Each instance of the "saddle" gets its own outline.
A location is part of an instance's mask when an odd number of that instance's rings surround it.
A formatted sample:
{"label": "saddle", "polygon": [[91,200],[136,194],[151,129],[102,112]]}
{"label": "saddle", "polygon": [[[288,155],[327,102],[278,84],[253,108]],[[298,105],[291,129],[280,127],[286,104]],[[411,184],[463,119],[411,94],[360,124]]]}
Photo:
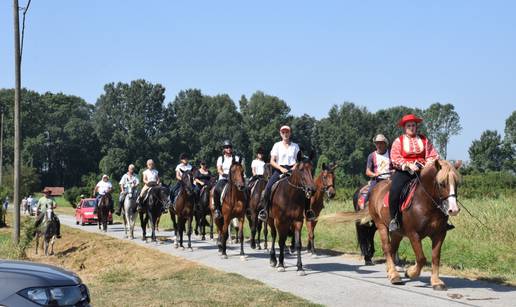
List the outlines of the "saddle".
{"label": "saddle", "polygon": [[364,209],[366,206],[367,201],[369,192],[370,190],[370,185],[369,183],[365,185],[359,190],[358,196],[358,200],[357,203],[360,210]]}
{"label": "saddle", "polygon": [[150,187],[144,194],[142,198],[142,201],[140,202],[144,203],[146,202],[151,191],[152,191],[157,188],[159,188],[159,186],[152,186],[154,187]]}
{"label": "saddle", "polygon": [[[399,210],[404,211],[410,208],[412,204],[413,198],[417,187],[418,187],[419,183],[418,179],[414,178],[405,185],[400,196],[400,203],[401,205]],[[387,209],[389,206],[389,196],[390,192],[389,191],[385,194],[383,204]]]}
{"label": "saddle", "polygon": [[269,201],[272,200],[272,196],[274,195],[275,191],[281,182],[288,180],[289,176],[290,175],[282,174],[277,182],[275,182],[271,188],[270,198]]}

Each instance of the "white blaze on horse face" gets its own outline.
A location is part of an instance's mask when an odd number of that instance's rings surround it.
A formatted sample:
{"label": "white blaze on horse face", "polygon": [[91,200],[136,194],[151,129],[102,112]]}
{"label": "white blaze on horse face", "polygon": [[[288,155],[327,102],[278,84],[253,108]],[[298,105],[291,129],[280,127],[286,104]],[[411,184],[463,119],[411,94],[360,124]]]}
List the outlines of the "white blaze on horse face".
{"label": "white blaze on horse face", "polygon": [[448,211],[449,215],[454,216],[455,216],[459,213],[460,209],[457,204],[457,199],[455,195],[455,188],[454,181],[449,178],[449,185],[450,183],[449,190],[449,195],[453,195],[454,196],[449,196],[448,201],[448,206],[449,204]]}

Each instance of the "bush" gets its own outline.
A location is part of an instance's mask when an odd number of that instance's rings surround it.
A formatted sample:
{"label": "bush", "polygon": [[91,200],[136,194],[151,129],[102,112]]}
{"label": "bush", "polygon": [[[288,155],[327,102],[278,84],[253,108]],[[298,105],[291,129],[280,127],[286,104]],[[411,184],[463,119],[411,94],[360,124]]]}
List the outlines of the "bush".
{"label": "bush", "polygon": [[459,196],[465,198],[498,198],[502,196],[506,196],[508,197],[516,195],[516,176],[508,172],[486,172],[484,173],[473,173],[463,176],[463,180],[462,184],[459,188]]}
{"label": "bush", "polygon": [[89,196],[90,191],[88,188],[84,187],[73,187],[66,190],[63,196],[71,205],[71,206],[75,208],[77,203],[80,199],[81,194],[84,194],[85,196]]}

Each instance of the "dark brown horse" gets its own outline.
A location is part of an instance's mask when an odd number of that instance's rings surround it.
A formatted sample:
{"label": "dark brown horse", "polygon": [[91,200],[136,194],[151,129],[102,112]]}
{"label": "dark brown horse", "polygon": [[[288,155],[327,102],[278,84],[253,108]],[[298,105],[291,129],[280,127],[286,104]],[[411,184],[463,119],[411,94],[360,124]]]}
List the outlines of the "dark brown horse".
{"label": "dark brown horse", "polygon": [[[373,257],[375,252],[374,241],[374,236],[377,230],[375,225],[373,221],[368,221],[363,223],[360,221],[356,221],[355,224],[358,244],[360,248],[361,253],[364,257],[365,265],[373,265]],[[355,212],[362,210],[358,203],[360,195],[360,192],[363,186],[355,191],[353,198],[353,204]],[[364,204],[367,208],[368,203]]]}
{"label": "dark brown horse", "polygon": [[447,222],[449,215],[456,215],[460,210],[457,204],[457,187],[461,178],[456,169],[460,167],[460,162],[453,165],[449,162],[444,160],[439,160],[425,166],[418,175],[420,183],[416,190],[412,202],[412,206],[402,212],[401,232],[392,234],[389,238],[388,226],[390,219],[389,208],[384,206],[384,198],[390,187],[390,181],[386,180],[378,183],[372,192],[369,203],[369,212],[381,236],[382,246],[386,259],[386,263],[389,281],[394,284],[401,284],[401,279],[397,271],[393,260],[403,236],[408,237],[416,256],[416,264],[412,266],[405,272],[405,276],[412,279],[419,277],[422,267],[427,263],[422,247],[421,240],[426,237],[430,237],[432,244],[432,267],[431,284],[434,290],[446,290],[445,284],[439,277],[439,271],[441,248],[447,232]]}
{"label": "dark brown horse", "polygon": [[[310,201],[312,210],[313,210],[317,218],[320,214],[320,213],[324,207],[324,198],[330,199],[335,198],[336,192],[334,185],[335,179],[335,175],[334,171],[337,165],[327,165],[323,163],[321,172],[315,181],[316,190]],[[312,255],[316,254],[314,242],[314,234],[315,228],[317,224],[317,219],[312,221],[306,220],[307,227],[308,233],[308,238],[307,249]]]}
{"label": "dark brown horse", "polygon": [[[183,234],[186,227],[186,233],[188,237],[188,248],[191,250],[192,223],[194,214],[195,194],[193,186],[193,176],[192,171],[181,171],[182,175],[180,183],[180,190],[175,203],[175,214],[173,214],[173,210],[170,210],[171,218],[174,224],[175,232],[176,236],[175,245],[176,248],[181,247],[184,249],[183,242]],[[176,222],[176,214],[177,216],[177,225]]]}
{"label": "dark brown horse", "polygon": [[[244,177],[244,170],[241,161],[234,157],[229,172],[228,183],[223,194],[222,205],[222,217],[215,220],[218,230],[218,243],[219,251],[223,258],[227,258],[226,250],[229,233],[229,226],[233,218],[237,218],[239,223],[239,230],[238,234],[240,245],[240,252],[241,260],[245,260],[245,257],[243,245],[243,231],[247,204],[246,203],[246,189]],[[211,207],[213,215],[214,207],[212,203]],[[212,193],[211,202],[212,202],[213,194],[213,190]]]}
{"label": "dark brown horse", "polygon": [[141,211],[139,213],[140,217],[140,221],[142,229],[142,240],[146,242],[147,236],[146,231],[148,221],[150,221],[151,233],[151,238],[152,242],[156,242],[156,234],[155,236],[157,221],[160,216],[161,216],[163,207],[169,206],[170,200],[169,198],[170,194],[170,190],[169,186],[163,184],[160,186],[154,186],[148,191],[148,195],[143,202]]}
{"label": "dark brown horse", "polygon": [[109,193],[105,193],[107,194],[102,195],[99,201],[97,211],[98,226],[100,231],[107,232],[107,228],[109,216],[110,206],[110,197]]}
{"label": "dark brown horse", "polygon": [[251,233],[251,239],[250,244],[253,249],[257,248],[261,250],[260,234],[263,226],[265,239],[264,244],[264,248],[267,249],[267,236],[266,238],[267,229],[266,224],[264,228],[264,223],[258,219],[258,213],[262,208],[260,199],[263,192],[266,186],[268,180],[272,173],[272,166],[267,162],[264,167],[264,174],[257,179],[249,190],[249,207],[247,211],[247,217],[250,225]]}
{"label": "dark brown horse", "polygon": [[[206,227],[209,226],[210,228],[210,239],[214,240],[213,239],[213,231],[214,219],[210,209],[210,191],[214,184],[214,176],[208,183],[200,189],[199,196],[195,204],[194,209],[195,221],[196,219],[195,231],[196,235],[200,233],[202,237],[201,236],[201,240],[206,240]],[[205,219],[208,214],[210,217],[210,223]]]}
{"label": "dark brown horse", "polygon": [[[268,224],[271,229],[272,242],[270,256],[270,264],[273,268],[278,264],[278,272],[285,272],[284,255],[287,237],[290,233],[294,233],[295,246],[297,253],[297,270],[300,275],[304,275],[301,258],[301,232],[303,224],[305,208],[309,205],[310,199],[315,191],[315,186],[312,174],[313,165],[310,158],[304,156],[299,152],[296,164],[291,171],[291,175],[278,181],[273,188],[271,199],[271,215],[269,213]],[[279,237],[279,264],[276,258],[275,243],[277,234]]]}

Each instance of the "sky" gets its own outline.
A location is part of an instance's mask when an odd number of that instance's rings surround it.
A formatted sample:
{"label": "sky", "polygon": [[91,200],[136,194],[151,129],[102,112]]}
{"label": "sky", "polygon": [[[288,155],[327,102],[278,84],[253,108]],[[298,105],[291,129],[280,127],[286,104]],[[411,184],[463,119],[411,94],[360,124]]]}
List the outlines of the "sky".
{"label": "sky", "polygon": [[[77,95],[92,103],[102,94],[104,84],[119,81],[126,82],[141,78],[164,85],[168,103],[181,89],[198,88],[208,95],[228,93],[236,103],[242,94],[249,96],[257,90],[280,97],[288,103],[296,116],[306,113],[319,118],[325,117],[332,105],[350,101],[371,111],[401,105],[424,108],[435,102],[452,103],[460,116],[463,129],[461,135],[452,138],[448,147],[448,159],[467,159],[469,145],[486,129],[496,129],[503,135],[506,119],[516,107],[516,1],[228,1],[46,0],[32,0],[27,17],[22,73],[22,86],[41,92],[49,91]],[[0,76],[0,87],[14,87],[12,16],[12,1],[0,0],[0,66],[4,71]],[[19,0],[22,7],[28,0]]]}

